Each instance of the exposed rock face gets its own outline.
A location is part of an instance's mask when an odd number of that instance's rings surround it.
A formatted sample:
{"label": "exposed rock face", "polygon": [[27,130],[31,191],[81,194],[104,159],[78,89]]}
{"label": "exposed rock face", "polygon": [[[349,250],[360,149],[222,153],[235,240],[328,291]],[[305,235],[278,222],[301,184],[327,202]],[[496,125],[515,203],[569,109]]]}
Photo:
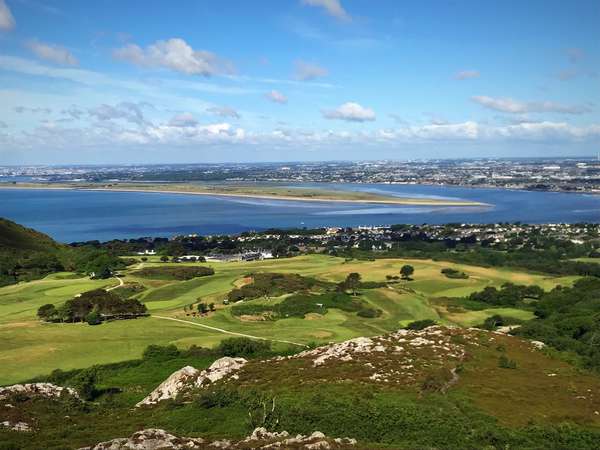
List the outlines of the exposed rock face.
{"label": "exposed rock face", "polygon": [[209,449],[279,449],[283,450],[288,449],[349,449],[356,445],[356,440],[348,438],[329,439],[322,433],[317,431],[309,435],[298,435],[290,438],[288,432],[269,432],[264,428],[256,428],[250,436],[238,442],[228,440],[208,441],[198,438],[177,437],[160,429],[148,429],[137,432],[128,438],[119,438],[97,444],[91,447],[86,447],[79,450],[124,450]]}
{"label": "exposed rock face", "polygon": [[[247,363],[247,359],[241,358],[224,357],[217,360],[207,369],[201,372],[196,382],[197,387],[207,383],[212,383],[228,376],[242,367]],[[235,373],[232,378],[236,378]]]}
{"label": "exposed rock face", "polygon": [[50,383],[29,383],[27,384],[18,384],[2,388],[0,388],[0,400],[3,400],[12,395],[18,394],[30,397],[39,396],[49,398],[58,398],[64,393],[68,394],[79,399],[78,393],[72,388],[58,386]]}
{"label": "exposed rock face", "polygon": [[202,387],[228,377],[236,378],[237,377],[234,373],[246,364],[247,360],[243,358],[238,358],[224,357],[217,360],[207,369],[200,372],[191,366],[187,366],[175,372],[170,376],[145,398],[136,405],[137,407],[145,405],[151,405],[167,399],[174,399],[179,394],[194,387]]}
{"label": "exposed rock face", "polygon": [[143,400],[139,402],[136,406],[155,404],[163,400],[175,398],[180,392],[194,383],[200,372],[196,369],[190,366],[186,366],[172,374]]}

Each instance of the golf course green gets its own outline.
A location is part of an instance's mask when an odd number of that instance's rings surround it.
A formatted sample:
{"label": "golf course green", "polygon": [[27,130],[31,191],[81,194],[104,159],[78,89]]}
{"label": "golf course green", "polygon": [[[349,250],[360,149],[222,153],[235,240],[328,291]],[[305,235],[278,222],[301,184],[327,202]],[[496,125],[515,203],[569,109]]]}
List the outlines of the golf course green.
{"label": "golf course green", "polygon": [[[322,255],[307,255],[292,258],[247,262],[209,263],[193,263],[189,265],[213,267],[215,274],[184,281],[157,279],[137,276],[142,268],[186,265],[161,262],[155,257],[120,272],[119,279],[94,280],[68,273],[53,274],[43,279],[0,288],[0,385],[18,382],[58,369],[71,369],[138,358],[149,344],[174,344],[184,349],[192,345],[212,347],[225,338],[241,334],[275,341],[274,345],[301,345],[339,341],[359,336],[375,335],[398,329],[415,320],[431,319],[443,324],[465,326],[481,324],[485,318],[495,314],[525,320],[533,316],[530,311],[510,308],[494,308],[471,310],[448,306],[447,299],[464,297],[487,286],[500,286],[507,282],[526,285],[538,285],[547,291],[557,285],[570,286],[577,277],[555,277],[504,269],[478,267],[430,260],[378,259],[372,261],[350,260]],[[259,317],[234,316],[224,301],[231,290],[251,281],[250,274],[259,272],[293,273],[323,281],[340,282],[351,272],[360,273],[363,282],[379,282],[380,287],[359,290],[358,297],[382,313],[377,317],[367,318],[336,309],[329,309],[322,314],[311,313],[302,318],[297,317],[269,320]],[[110,321],[94,327],[84,323],[41,323],[35,314],[40,306],[50,303],[57,306],[83,292],[99,288],[112,288],[122,282],[126,284],[136,282],[146,288],[134,296],[147,306],[150,317]],[[217,310],[202,316],[193,316],[183,308],[199,302],[214,303]],[[386,276],[398,276],[401,266],[411,264],[415,270],[412,280],[389,281]],[[450,279],[440,272],[444,268],[453,268],[468,275],[467,279]],[[282,301],[286,296],[256,299],[251,302],[268,304]]]}

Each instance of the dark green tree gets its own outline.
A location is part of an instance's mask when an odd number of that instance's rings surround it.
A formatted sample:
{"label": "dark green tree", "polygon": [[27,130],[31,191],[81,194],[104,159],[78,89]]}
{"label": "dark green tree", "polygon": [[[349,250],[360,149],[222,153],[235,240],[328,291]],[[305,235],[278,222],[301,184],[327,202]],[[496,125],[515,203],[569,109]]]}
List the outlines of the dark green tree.
{"label": "dark green tree", "polygon": [[403,279],[408,280],[409,280],[414,273],[414,267],[411,265],[405,265],[400,269],[400,273]]}
{"label": "dark green tree", "polygon": [[37,314],[40,320],[46,321],[50,321],[54,320],[58,318],[58,312],[56,308],[53,304],[45,304],[39,308]]}

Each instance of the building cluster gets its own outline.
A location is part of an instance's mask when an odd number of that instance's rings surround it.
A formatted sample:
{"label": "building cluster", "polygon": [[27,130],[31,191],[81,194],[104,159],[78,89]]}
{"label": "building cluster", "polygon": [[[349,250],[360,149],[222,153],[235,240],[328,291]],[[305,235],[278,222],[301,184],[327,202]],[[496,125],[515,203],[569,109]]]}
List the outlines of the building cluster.
{"label": "building cluster", "polygon": [[529,159],[455,159],[394,161],[275,163],[219,164],[151,165],[128,166],[0,167],[0,182],[46,181],[51,182],[113,182],[117,181],[130,182],[218,182],[349,183],[425,184],[555,191],[600,192],[600,158],[570,158],[554,159],[533,158]]}
{"label": "building cluster", "polygon": [[[484,225],[464,224],[429,225],[364,226],[358,227],[331,227],[305,231],[301,233],[279,232],[275,231],[247,233],[226,238],[245,248],[253,248],[284,241],[298,248],[298,251],[313,250],[321,251],[338,247],[350,247],[368,250],[385,250],[393,248],[395,244],[412,241],[433,242],[443,242],[451,246],[463,244],[478,244],[493,248],[518,248],[526,246],[534,247],[550,240],[560,241],[577,245],[593,242],[600,244],[600,225],[596,224],[514,224],[501,224]],[[219,239],[213,235],[212,239]]]}

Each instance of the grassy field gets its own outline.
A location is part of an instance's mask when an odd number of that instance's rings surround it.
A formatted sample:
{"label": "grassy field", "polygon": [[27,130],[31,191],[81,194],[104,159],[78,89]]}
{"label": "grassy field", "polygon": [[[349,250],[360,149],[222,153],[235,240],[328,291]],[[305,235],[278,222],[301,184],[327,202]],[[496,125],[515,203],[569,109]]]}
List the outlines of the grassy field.
{"label": "grassy field", "polygon": [[[59,368],[66,369],[137,358],[147,345],[173,343],[183,348],[195,344],[209,348],[230,335],[194,324],[270,339],[302,343],[339,341],[358,336],[379,334],[399,328],[414,320],[432,319],[444,324],[467,326],[479,324],[487,317],[497,313],[522,319],[531,318],[531,312],[508,308],[449,312],[438,299],[442,297],[461,297],[487,286],[499,286],[508,281],[520,284],[537,284],[547,290],[559,284],[570,285],[576,277],[558,278],[509,270],[478,267],[426,260],[381,259],[373,261],[350,261],[322,255],[308,255],[289,259],[205,264],[215,269],[215,275],[181,282],[136,277],[136,269],[161,265],[153,259],[122,273],[124,282],[138,282],[148,288],[137,296],[148,307],[150,314],[193,322],[189,324],[156,317],[110,322],[94,327],[84,324],[43,324],[36,320],[37,307],[47,303],[60,304],[77,294],[91,289],[117,285],[117,280],[90,280],[63,273],[53,275],[41,280],[0,288],[0,384],[16,382]],[[360,298],[383,312],[380,317],[369,319],[333,309],[324,314],[311,314],[305,318],[290,318],[273,321],[242,320],[232,315],[229,306],[222,305],[226,294],[250,272],[270,272],[295,273],[327,281],[340,282],[351,272],[361,273],[363,281],[386,281],[386,275],[398,275],[401,265],[411,263],[415,268],[414,280],[361,291]],[[196,318],[186,315],[182,307],[199,301],[216,303],[217,310],[208,316]],[[447,266],[469,274],[469,279],[449,279],[439,272]],[[274,302],[278,299],[261,299],[260,302]]]}

